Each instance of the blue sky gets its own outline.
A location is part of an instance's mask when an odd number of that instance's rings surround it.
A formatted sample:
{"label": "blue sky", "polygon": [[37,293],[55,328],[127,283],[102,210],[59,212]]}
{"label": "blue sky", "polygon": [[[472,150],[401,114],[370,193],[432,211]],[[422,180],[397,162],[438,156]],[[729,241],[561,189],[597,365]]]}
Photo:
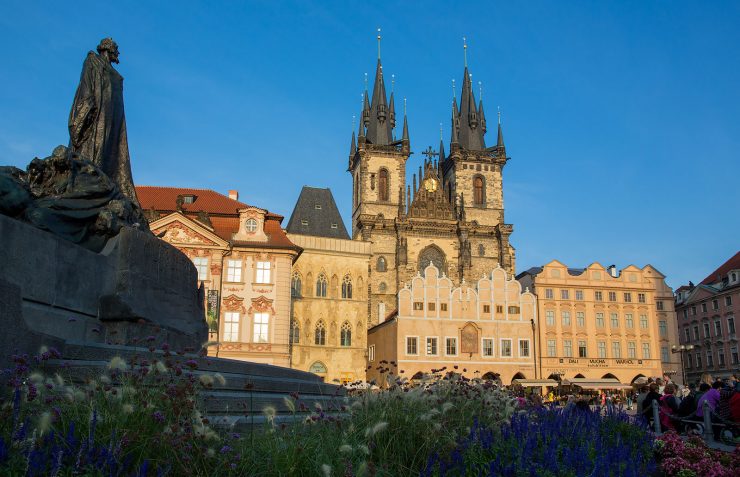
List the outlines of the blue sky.
{"label": "blue sky", "polygon": [[512,158],[503,172],[507,222],[513,223],[518,271],[556,259],[576,268],[597,261],[605,265],[652,264],[667,275],[670,286],[700,280],[740,249],[740,53],[740,2],[621,1],[483,2],[185,2],[39,2],[2,0],[0,10],[0,164],[24,167],[35,156],[47,156],[55,145],[68,143],[66,122],[85,54],[107,35],[119,42],[133,174],[137,184],[211,188],[221,192],[238,188],[244,201],[289,217],[302,185],[331,188],[349,228],[351,185],[346,169],[353,116],[358,114],[365,72],[372,78],[377,51],[376,28],[382,27],[382,56],[385,75],[394,74],[396,98],[407,98],[412,151],[407,170],[416,171],[426,146],[438,147],[440,122],[448,145],[452,78],[460,88],[463,65],[462,36],[468,37],[469,64],[475,85],[480,80],[489,121],[501,106],[507,151]]}

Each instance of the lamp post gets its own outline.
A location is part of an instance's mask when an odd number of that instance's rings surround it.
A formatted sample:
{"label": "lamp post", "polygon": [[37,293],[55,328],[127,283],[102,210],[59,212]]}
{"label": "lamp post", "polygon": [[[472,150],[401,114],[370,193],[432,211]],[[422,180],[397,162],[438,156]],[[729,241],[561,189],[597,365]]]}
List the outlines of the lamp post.
{"label": "lamp post", "polygon": [[684,386],[688,385],[687,384],[686,379],[686,375],[684,365],[684,351],[688,352],[694,349],[694,345],[682,345],[678,346],[674,345],[670,348],[672,353],[680,353],[680,358],[682,381]]}

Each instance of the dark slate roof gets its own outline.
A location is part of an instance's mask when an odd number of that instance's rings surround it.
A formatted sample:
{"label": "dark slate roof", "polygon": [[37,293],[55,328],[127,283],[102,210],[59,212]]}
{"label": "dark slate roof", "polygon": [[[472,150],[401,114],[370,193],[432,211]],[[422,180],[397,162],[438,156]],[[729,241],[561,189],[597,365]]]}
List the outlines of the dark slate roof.
{"label": "dark slate roof", "polygon": [[710,285],[717,282],[721,282],[731,270],[740,269],[740,251],[739,251],[718,268],[708,275],[700,284],[706,285]]}
{"label": "dark slate roof", "polygon": [[326,189],[304,186],[300,194],[290,218],[286,229],[287,233],[342,239],[350,239],[330,189]]}

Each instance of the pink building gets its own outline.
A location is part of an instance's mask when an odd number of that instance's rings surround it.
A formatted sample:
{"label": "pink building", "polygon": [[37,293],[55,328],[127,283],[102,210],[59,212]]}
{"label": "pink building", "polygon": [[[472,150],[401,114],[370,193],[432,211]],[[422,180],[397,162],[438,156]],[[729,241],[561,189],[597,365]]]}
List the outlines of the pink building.
{"label": "pink building", "polygon": [[740,310],[740,252],[738,252],[697,285],[690,283],[677,289],[675,294],[680,346],[673,350],[683,354],[684,369],[689,382],[696,382],[703,373],[708,373],[715,377],[725,378],[733,374],[740,374],[740,361],[735,318]]}

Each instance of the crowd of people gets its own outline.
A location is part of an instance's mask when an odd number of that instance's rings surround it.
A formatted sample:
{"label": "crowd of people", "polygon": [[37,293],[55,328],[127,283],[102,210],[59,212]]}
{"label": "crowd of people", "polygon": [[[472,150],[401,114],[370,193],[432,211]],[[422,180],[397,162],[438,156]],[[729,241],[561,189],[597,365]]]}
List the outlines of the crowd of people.
{"label": "crowd of people", "polygon": [[653,402],[658,402],[660,426],[664,430],[674,430],[678,432],[691,431],[704,421],[704,401],[708,405],[714,436],[718,440],[723,429],[732,433],[733,437],[738,437],[738,424],[740,424],[740,382],[735,375],[725,379],[714,379],[706,372],[698,383],[691,383],[687,386],[676,385],[668,378],[649,380],[634,396],[637,414],[643,416],[652,426],[654,418]]}

